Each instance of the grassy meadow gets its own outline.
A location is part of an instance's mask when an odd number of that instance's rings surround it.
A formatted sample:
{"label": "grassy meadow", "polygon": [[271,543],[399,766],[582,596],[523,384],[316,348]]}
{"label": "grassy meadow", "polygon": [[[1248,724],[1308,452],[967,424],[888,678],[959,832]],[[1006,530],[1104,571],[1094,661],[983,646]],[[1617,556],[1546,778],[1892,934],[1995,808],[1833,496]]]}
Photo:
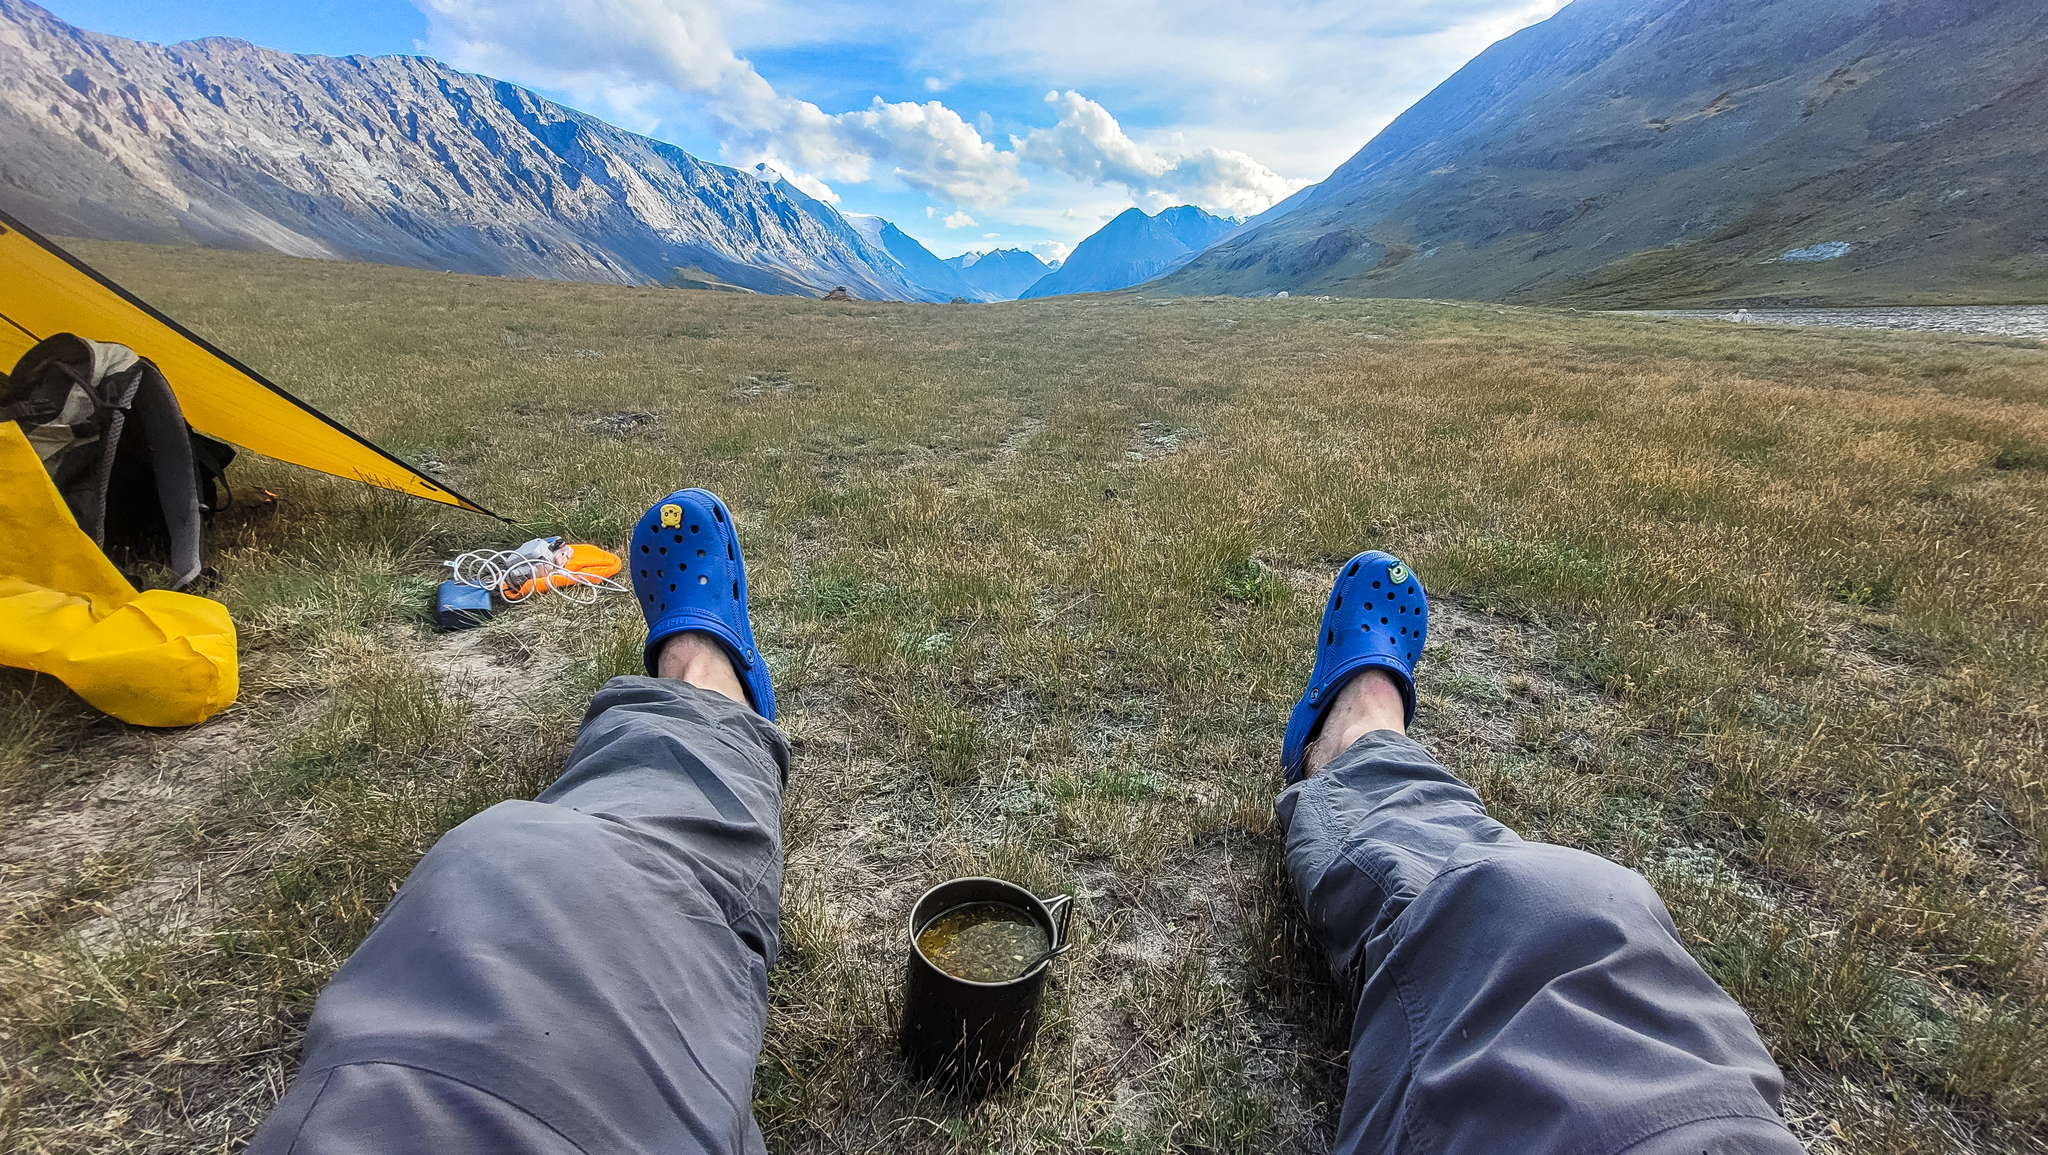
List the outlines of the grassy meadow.
{"label": "grassy meadow", "polygon": [[[504,280],[263,256],[77,242],[79,254],[308,400],[513,520],[513,526],[247,458],[229,476],[278,495],[223,514],[210,531],[211,585],[241,629],[243,696],[225,715],[184,732],[142,732],[96,716],[47,679],[0,678],[0,1152],[236,1150],[289,1081],[313,998],[426,847],[467,815],[550,782],[594,686],[638,667],[639,619],[630,598],[523,605],[464,635],[433,632],[430,591],[453,553],[556,532],[616,548],[649,499],[685,483],[716,489],[736,511],[753,578],[755,618],[796,750],[788,803],[784,943],[754,1106],[774,1152],[1324,1152],[1342,1089],[1347,1018],[1279,865],[1277,752],[1335,564],[1368,545],[1406,557],[1434,595],[1417,731],[1519,833],[1610,855],[1654,881],[1699,961],[1751,1012],[1788,1076],[1787,1116],[1814,1152],[2048,1151],[2048,345],[2020,340],[1754,326],[1409,301],[1090,298],[979,306],[865,304]],[[930,883],[971,871],[1073,895],[1081,945],[1058,963],[1036,1061],[1017,1087],[975,1103],[910,1079],[890,1041],[908,902]]]}

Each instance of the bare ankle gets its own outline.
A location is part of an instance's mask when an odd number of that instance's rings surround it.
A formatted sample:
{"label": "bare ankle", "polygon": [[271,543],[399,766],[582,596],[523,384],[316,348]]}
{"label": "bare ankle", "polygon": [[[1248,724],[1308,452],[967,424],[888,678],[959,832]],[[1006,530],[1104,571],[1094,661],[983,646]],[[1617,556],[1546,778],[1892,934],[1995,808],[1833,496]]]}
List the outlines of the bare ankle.
{"label": "bare ankle", "polygon": [[1405,704],[1397,684],[1387,671],[1369,666],[1345,684],[1338,694],[1324,720],[1320,733],[1312,743],[1304,759],[1305,777],[1312,776],[1364,735],[1377,730],[1388,730],[1405,734]]}
{"label": "bare ankle", "polygon": [[677,680],[723,695],[743,705],[748,704],[746,692],[736,669],[721,643],[713,635],[699,631],[687,631],[664,639],[656,659],[656,673],[658,677]]}

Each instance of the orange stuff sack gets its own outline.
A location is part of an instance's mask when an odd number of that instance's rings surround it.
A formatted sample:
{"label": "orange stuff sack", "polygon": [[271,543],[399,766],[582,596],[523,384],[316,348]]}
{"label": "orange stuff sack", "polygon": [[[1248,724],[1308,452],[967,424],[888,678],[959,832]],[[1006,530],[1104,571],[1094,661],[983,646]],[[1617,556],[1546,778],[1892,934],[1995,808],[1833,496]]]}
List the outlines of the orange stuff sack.
{"label": "orange stuff sack", "polygon": [[[622,571],[622,562],[618,556],[593,545],[579,543],[566,545],[555,551],[556,563],[560,568],[547,573],[546,580],[554,590],[563,590],[578,585],[614,577]],[[541,578],[530,577],[515,588],[508,586],[500,592],[509,603],[523,600],[536,592]]]}
{"label": "orange stuff sack", "polygon": [[239,686],[236,634],[225,607],[210,599],[163,590],[137,592],[79,526],[20,428],[14,421],[0,421],[0,486],[7,495],[0,507],[0,539],[12,544],[0,551],[0,664],[42,672],[57,678],[93,706],[130,724],[157,727],[192,725],[218,713],[236,698]]}

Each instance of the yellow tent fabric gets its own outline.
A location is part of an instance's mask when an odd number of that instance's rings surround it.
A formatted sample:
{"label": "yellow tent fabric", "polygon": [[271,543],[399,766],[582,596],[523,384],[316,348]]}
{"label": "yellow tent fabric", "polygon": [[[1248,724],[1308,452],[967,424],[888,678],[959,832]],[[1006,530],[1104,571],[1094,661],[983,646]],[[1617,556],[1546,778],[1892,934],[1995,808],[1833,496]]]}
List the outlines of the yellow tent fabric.
{"label": "yellow tent fabric", "polygon": [[0,373],[12,367],[37,340],[62,332],[129,347],[158,365],[174,390],[187,421],[202,433],[278,460],[481,513],[490,512],[405,464],[282,390],[5,214],[0,212],[0,321]]}
{"label": "yellow tent fabric", "polygon": [[0,491],[8,495],[0,507],[0,539],[12,544],[0,553],[0,664],[40,671],[58,678],[91,705],[125,722],[154,727],[193,725],[224,709],[239,694],[236,633],[224,605],[204,598],[159,589],[138,593],[79,527],[17,423],[0,420]]}

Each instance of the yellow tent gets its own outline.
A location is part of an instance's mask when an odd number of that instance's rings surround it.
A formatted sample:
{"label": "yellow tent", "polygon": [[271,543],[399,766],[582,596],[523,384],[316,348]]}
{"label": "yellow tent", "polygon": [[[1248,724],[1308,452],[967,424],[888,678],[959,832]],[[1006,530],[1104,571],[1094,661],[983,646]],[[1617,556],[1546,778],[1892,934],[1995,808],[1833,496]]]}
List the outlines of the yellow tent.
{"label": "yellow tent", "polygon": [[0,322],[0,372],[9,369],[40,339],[62,332],[127,346],[156,363],[172,386],[187,421],[200,432],[273,459],[481,513],[491,512],[414,469],[288,393],[0,211]]}
{"label": "yellow tent", "polygon": [[236,632],[225,608],[214,600],[166,590],[136,591],[77,524],[17,423],[0,419],[0,485],[8,496],[0,505],[0,532],[15,547],[0,554],[0,664],[54,675],[93,706],[132,724],[158,727],[192,725],[216,714],[236,698],[239,686]]}

